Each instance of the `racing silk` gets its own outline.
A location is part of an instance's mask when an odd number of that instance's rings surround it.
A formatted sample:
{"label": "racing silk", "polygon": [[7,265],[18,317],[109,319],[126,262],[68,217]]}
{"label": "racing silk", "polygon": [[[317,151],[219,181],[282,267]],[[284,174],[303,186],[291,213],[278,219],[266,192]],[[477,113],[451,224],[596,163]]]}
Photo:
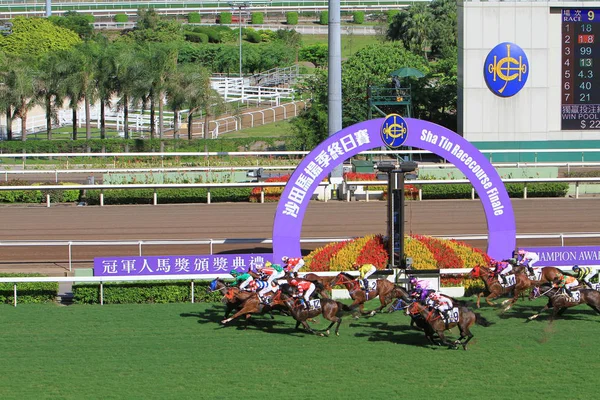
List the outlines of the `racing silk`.
{"label": "racing silk", "polygon": [[538,260],[539,262],[539,257],[537,253],[531,252],[526,252],[525,254],[521,255],[520,255],[518,260],[521,265],[529,266],[536,263]]}
{"label": "racing silk", "polygon": [[[278,272],[282,272],[284,271],[282,266],[278,264],[271,264],[270,268],[271,268]],[[269,275],[271,275],[270,273]]]}
{"label": "racing silk", "polygon": [[274,264],[272,264],[271,267],[266,267],[261,269],[260,272],[266,275],[270,276],[276,273],[277,272],[281,272],[284,270],[283,269],[280,265]]}
{"label": "racing silk", "polygon": [[307,290],[311,287],[312,283],[313,282],[307,281],[296,281],[295,283],[291,283],[289,284],[296,287],[302,292]]}
{"label": "racing silk", "polygon": [[421,280],[417,280],[415,284],[415,290],[421,290],[428,289],[430,286],[430,281],[429,281],[425,279],[419,279]]}
{"label": "racing silk", "polygon": [[236,276],[234,279],[233,285],[237,285],[243,282],[247,279],[251,277],[251,275],[247,273],[244,273],[244,274]]}
{"label": "racing silk", "polygon": [[300,256],[299,258],[289,258],[286,265],[284,269],[285,269],[286,272],[290,272],[294,270],[294,266],[295,267],[303,260]]}
{"label": "racing silk", "polygon": [[580,267],[580,268],[576,275],[574,276],[579,280],[585,280],[585,278],[592,274],[593,270],[592,268],[588,267]]}
{"label": "racing silk", "polygon": [[263,289],[266,287],[268,287],[268,283],[264,281],[261,281],[253,280],[248,284],[248,288],[249,290],[254,292],[258,290],[259,289]]}
{"label": "racing silk", "polygon": [[497,263],[495,271],[497,275],[498,274],[499,274],[509,266],[509,264],[508,262],[500,261],[498,262]]}
{"label": "racing silk", "polygon": [[363,264],[359,269],[359,275],[360,279],[364,279],[366,274],[372,270],[373,268],[377,268],[372,264]]}

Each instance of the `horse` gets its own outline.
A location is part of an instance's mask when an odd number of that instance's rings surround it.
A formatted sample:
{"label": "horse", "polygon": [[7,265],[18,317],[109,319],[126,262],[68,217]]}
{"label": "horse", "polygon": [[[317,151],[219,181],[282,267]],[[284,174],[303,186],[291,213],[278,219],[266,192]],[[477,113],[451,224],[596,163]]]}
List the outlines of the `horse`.
{"label": "horse", "polygon": [[242,315],[246,315],[246,326],[249,319],[252,314],[263,314],[272,310],[276,306],[283,306],[281,299],[281,291],[277,291],[274,295],[272,295],[270,303],[268,305],[261,303],[258,294],[254,292],[241,291],[237,288],[228,288],[225,296],[227,300],[233,302],[238,300],[241,304],[241,309],[238,311],[231,317],[224,319],[220,322],[224,325],[237,318]]}
{"label": "horse", "polygon": [[[488,304],[492,306],[496,305],[493,300],[504,294],[509,293],[512,289],[513,293],[513,298],[502,301],[502,305],[508,304],[503,311],[508,311],[518,299],[519,295],[529,288],[538,285],[538,281],[532,281],[523,273],[516,273],[514,274],[516,281],[515,285],[503,287],[498,280],[492,270],[483,266],[475,266],[470,273],[470,276],[474,278],[481,278],[485,284],[486,290],[490,293],[485,299]],[[480,297],[484,294],[484,290],[477,295],[477,308],[480,308]]]}
{"label": "horse", "polygon": [[[452,322],[448,323],[444,322],[439,314],[428,307],[414,301],[408,308],[407,313],[412,316],[420,316],[426,325],[419,321],[419,325],[423,327],[427,338],[431,343],[435,343],[433,336],[434,333],[438,335],[443,344],[448,345],[450,348],[457,349],[459,343],[466,351],[468,343],[474,336],[469,329],[474,323],[486,327],[492,324],[478,313],[476,313],[463,306],[457,307],[459,311],[458,316],[458,322]],[[453,342],[446,339],[443,331],[451,329],[457,325],[460,332],[460,338]]]}
{"label": "horse", "polygon": [[[335,278],[331,284],[333,286],[338,285],[342,285],[346,287],[353,302],[351,305],[352,309],[358,308],[362,316],[367,314],[372,316],[379,312],[392,300],[394,293],[399,293],[395,284],[385,279],[376,279],[377,286],[375,290],[367,291],[363,291],[360,287],[359,281],[357,280],[351,275],[345,272],[340,272]],[[375,298],[379,296],[380,302],[380,307],[370,312],[364,312],[364,303]]]}
{"label": "horse", "polygon": [[[532,298],[536,298],[544,295],[548,297],[548,302],[542,310],[536,314],[528,318],[529,321],[535,319],[543,312],[550,308],[554,308],[550,318],[550,322],[560,315],[568,308],[582,304],[585,304],[600,314],[600,292],[592,289],[580,289],[578,297],[574,299],[570,297],[560,289],[544,283],[540,288],[535,288],[530,297]],[[541,290],[545,291],[540,294]]]}
{"label": "horse", "polygon": [[[288,308],[293,317],[296,321],[295,329],[297,329],[301,323],[307,331],[316,335],[325,336],[329,336],[331,327],[337,323],[335,330],[336,336],[339,336],[339,329],[344,312],[351,312],[353,309],[349,306],[337,301],[328,298],[320,299],[320,308],[316,309],[305,309],[303,305],[298,304],[295,298],[284,293],[281,296],[282,301]],[[326,334],[320,333],[314,330],[308,325],[307,320],[315,317],[321,314],[326,319],[332,322],[326,329]]]}
{"label": "horse", "polygon": [[[242,302],[238,300],[235,296],[231,298],[224,296],[221,301],[225,304],[226,308],[224,316],[225,320],[229,316],[232,311],[241,307]],[[207,292],[223,291],[229,288],[222,279],[217,278],[211,281],[207,289]],[[271,315],[272,319],[274,317]],[[226,294],[223,292],[224,295]]]}
{"label": "horse", "polygon": [[319,290],[319,293],[322,298],[330,298],[328,291],[330,292],[332,289],[332,284],[331,284],[336,277],[334,276],[320,276],[314,273],[307,273],[302,276],[302,279],[308,280],[312,282],[319,288],[318,283],[324,288],[321,290]]}
{"label": "horse", "polygon": [[[307,279],[306,277],[298,278],[294,279],[300,280],[308,280],[315,284],[316,289],[314,290],[323,298],[329,298],[329,294],[327,292],[327,288],[323,285],[319,279],[312,279],[313,277],[320,278],[315,274],[306,274],[311,276],[311,279]],[[261,280],[261,275],[253,271],[249,270],[246,272],[251,275],[255,280]],[[284,279],[289,283],[289,280],[294,278],[287,273],[279,280]]]}
{"label": "horse", "polygon": [[[536,285],[540,285],[544,283],[553,283],[554,279],[563,275],[562,271],[555,267],[541,267],[541,272],[539,280],[530,279],[536,283]],[[529,276],[525,266],[519,265],[512,268],[515,273],[524,273],[529,279]],[[534,270],[538,269],[538,267],[533,267]]]}

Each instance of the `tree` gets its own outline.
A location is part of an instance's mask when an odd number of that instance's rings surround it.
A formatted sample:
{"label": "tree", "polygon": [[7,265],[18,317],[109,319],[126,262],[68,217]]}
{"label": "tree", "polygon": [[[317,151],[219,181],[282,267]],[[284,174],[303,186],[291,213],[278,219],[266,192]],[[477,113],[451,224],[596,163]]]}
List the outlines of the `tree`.
{"label": "tree", "polygon": [[41,59],[40,68],[38,91],[36,97],[41,101],[45,108],[46,118],[46,131],[48,140],[52,140],[52,123],[57,120],[57,114],[56,112],[57,106],[62,106],[65,78],[61,70],[60,65],[63,56],[61,52],[48,53]]}
{"label": "tree", "polygon": [[94,28],[90,22],[93,22],[94,17],[91,15],[84,15],[74,11],[67,11],[61,16],[52,16],[47,19],[58,26],[72,31],[78,34],[79,37],[83,40],[89,40],[93,36]]}
{"label": "tree", "polygon": [[7,103],[7,111],[12,110],[11,116],[7,116],[7,123],[15,118],[21,118],[21,140],[25,141],[27,137],[27,116],[29,111],[35,104],[35,97],[38,90],[38,79],[39,71],[35,67],[35,61],[30,58],[23,59],[21,58],[13,58],[9,64],[7,69],[3,71],[3,75],[4,91],[10,93],[4,98]]}
{"label": "tree", "polygon": [[299,52],[299,56],[300,60],[310,62],[314,64],[316,68],[321,68],[327,66],[328,60],[328,46],[325,44],[314,44],[306,47],[302,47]]}
{"label": "tree", "polygon": [[185,38],[181,24],[175,21],[167,20],[163,20],[161,16],[153,9],[139,9],[136,26],[126,37],[131,39],[138,43],[153,42],[161,42],[165,43],[182,42]]}
{"label": "tree", "polygon": [[75,32],[55,25],[46,19],[38,18],[15,17],[12,21],[13,23],[12,34],[6,36],[0,35],[0,50],[11,56],[20,56],[34,58],[39,58],[45,53],[53,51],[66,50],[81,42],[81,40]]}

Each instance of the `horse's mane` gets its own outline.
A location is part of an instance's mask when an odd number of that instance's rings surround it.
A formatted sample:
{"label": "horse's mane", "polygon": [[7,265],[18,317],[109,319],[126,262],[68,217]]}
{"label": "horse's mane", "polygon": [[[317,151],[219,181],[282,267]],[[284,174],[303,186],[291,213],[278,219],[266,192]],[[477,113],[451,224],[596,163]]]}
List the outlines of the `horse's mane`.
{"label": "horse's mane", "polygon": [[355,277],[346,272],[340,272],[341,275],[345,276],[345,277],[350,279],[353,280],[355,279]]}

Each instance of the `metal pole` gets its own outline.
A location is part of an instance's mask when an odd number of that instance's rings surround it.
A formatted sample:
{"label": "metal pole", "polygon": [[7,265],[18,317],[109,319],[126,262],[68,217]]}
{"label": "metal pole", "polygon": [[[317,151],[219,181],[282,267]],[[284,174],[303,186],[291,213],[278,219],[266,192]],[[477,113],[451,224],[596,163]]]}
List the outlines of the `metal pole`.
{"label": "metal pole", "polygon": [[[328,105],[328,135],[332,136],[342,129],[342,97],[341,38],[341,21],[340,0],[330,0],[328,6]],[[333,169],[329,177],[334,179],[331,181],[340,185],[343,178],[343,166],[340,164]]]}
{"label": "metal pole", "polygon": [[239,26],[239,72],[240,80],[242,77],[242,32],[241,15],[241,11],[242,7],[241,4],[238,8],[239,12],[239,22],[238,20]]}
{"label": "metal pole", "polygon": [[393,188],[392,181],[394,174],[390,171],[388,174],[388,202],[387,206],[388,212],[388,242],[389,264],[389,268],[393,268],[395,263],[394,248],[394,221],[393,198]]}

